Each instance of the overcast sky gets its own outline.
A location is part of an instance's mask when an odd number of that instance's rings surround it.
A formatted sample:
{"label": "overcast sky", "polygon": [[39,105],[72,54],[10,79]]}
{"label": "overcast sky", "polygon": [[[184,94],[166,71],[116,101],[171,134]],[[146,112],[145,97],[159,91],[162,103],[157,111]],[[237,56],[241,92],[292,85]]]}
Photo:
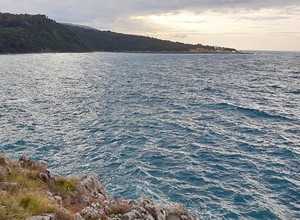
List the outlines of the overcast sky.
{"label": "overcast sky", "polygon": [[78,0],[0,0],[0,11],[13,13],[45,14],[49,17],[59,22],[73,23],[87,25],[103,30],[110,30],[118,32],[151,36],[158,38],[189,43],[198,43],[221,46],[232,47],[241,50],[289,50],[300,51],[300,0],[154,0],[150,1],[136,0],[86,0],[82,1]]}

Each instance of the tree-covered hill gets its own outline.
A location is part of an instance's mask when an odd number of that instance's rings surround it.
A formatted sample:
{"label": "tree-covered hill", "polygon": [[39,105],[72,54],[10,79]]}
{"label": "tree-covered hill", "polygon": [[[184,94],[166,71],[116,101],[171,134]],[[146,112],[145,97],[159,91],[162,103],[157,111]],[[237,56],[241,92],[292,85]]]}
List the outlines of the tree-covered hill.
{"label": "tree-covered hill", "polygon": [[50,19],[43,15],[34,15],[34,16],[25,14],[23,15],[18,15],[6,14],[0,13],[0,53],[26,53],[35,52],[54,51],[61,52],[68,51],[73,52],[78,51],[90,51],[90,50],[84,41],[83,41],[74,33],[63,25],[60,24]]}
{"label": "tree-covered hill", "polygon": [[44,15],[37,15],[21,14],[17,15],[6,13],[0,13],[0,53],[21,53],[44,52],[77,52],[100,51],[148,52],[181,52],[230,53],[237,53],[235,49],[219,47],[207,46],[199,44],[195,45],[156,39],[156,38],[116,33],[109,31],[102,31],[90,28],[90,29],[74,25],[61,24],[48,18]]}

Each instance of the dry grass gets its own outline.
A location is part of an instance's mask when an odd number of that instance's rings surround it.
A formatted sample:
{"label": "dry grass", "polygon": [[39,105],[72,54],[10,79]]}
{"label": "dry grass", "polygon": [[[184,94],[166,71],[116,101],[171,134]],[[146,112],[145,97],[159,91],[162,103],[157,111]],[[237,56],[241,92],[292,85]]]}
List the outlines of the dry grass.
{"label": "dry grass", "polygon": [[0,187],[0,220],[15,219],[24,219],[28,217],[45,213],[55,213],[58,219],[64,219],[68,220],[71,219],[70,215],[64,213],[56,202],[48,198],[47,191],[51,191],[51,192],[61,196],[74,193],[76,189],[76,181],[72,179],[60,178],[52,182],[44,182],[39,177],[40,169],[33,169],[21,168],[8,158],[5,157],[5,163],[0,165],[0,182],[15,183],[10,187]]}
{"label": "dry grass", "polygon": [[[5,161],[0,163],[0,220],[7,220],[11,219],[15,220],[24,219],[31,216],[49,213],[55,214],[55,219],[64,220],[71,220],[74,213],[79,212],[86,206],[95,203],[100,202],[95,198],[89,197],[88,205],[82,201],[82,197],[84,194],[78,187],[78,180],[74,178],[57,177],[46,180],[41,178],[40,171],[46,171],[46,167],[44,165],[40,166],[36,162],[31,166],[31,161],[27,160],[20,166],[5,156]],[[108,216],[112,216],[125,213],[131,211],[131,206],[122,203],[122,199],[114,204],[111,204],[106,213],[99,216],[95,219],[107,220]],[[62,199],[62,206],[53,198],[49,197],[49,191],[54,196],[60,196]],[[9,183],[7,187],[4,183],[1,187],[1,182]],[[0,158],[4,156],[0,154]]]}
{"label": "dry grass", "polygon": [[25,170],[18,167],[16,167],[11,169],[11,173],[7,174],[6,177],[5,181],[12,182],[16,182],[20,188],[25,188],[29,189],[34,188],[45,188],[44,184],[42,180],[38,178],[38,172],[33,170]]}
{"label": "dry grass", "polygon": [[77,191],[78,190],[76,184],[77,186],[78,180],[71,178],[57,177],[54,182],[50,184],[49,185],[50,189],[51,187],[51,191],[60,194],[67,194],[71,192]]}
{"label": "dry grass", "polygon": [[8,192],[1,195],[0,199],[0,203],[2,207],[0,214],[0,219],[24,219],[27,217],[44,213],[55,212],[55,206],[47,197],[42,195],[41,192],[25,192],[22,190],[18,190],[18,192],[12,194]]}

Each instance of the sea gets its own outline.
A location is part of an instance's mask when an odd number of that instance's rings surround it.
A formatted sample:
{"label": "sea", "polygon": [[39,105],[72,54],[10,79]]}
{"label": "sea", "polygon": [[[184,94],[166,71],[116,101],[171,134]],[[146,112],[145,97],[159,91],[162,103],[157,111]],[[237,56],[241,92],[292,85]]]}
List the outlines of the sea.
{"label": "sea", "polygon": [[32,159],[44,161],[49,165],[49,169],[57,175],[71,176],[78,173],[97,173],[110,195],[115,199],[121,197],[133,199],[144,197],[158,203],[167,203],[176,202],[183,203],[197,219],[284,219],[300,219],[300,52],[273,52],[255,51],[250,54],[169,54],[96,52],[92,53],[59,53],[0,55],[0,151],[15,159],[25,154]]}

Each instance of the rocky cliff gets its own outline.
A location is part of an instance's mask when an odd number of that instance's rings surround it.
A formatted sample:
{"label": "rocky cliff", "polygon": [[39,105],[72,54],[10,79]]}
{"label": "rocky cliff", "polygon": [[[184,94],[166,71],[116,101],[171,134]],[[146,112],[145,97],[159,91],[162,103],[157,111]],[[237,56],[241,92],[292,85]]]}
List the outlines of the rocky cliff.
{"label": "rocky cliff", "polygon": [[31,160],[25,156],[21,157],[18,161],[14,161],[0,154],[0,219],[15,219],[38,220],[58,220],[62,219],[77,220],[89,219],[126,220],[140,219],[149,220],[191,220],[196,218],[190,215],[186,207],[181,204],[156,204],[145,198],[135,200],[120,198],[114,201],[106,191],[96,174],[81,174],[68,178],[57,176],[53,176],[45,164],[41,162]]}

